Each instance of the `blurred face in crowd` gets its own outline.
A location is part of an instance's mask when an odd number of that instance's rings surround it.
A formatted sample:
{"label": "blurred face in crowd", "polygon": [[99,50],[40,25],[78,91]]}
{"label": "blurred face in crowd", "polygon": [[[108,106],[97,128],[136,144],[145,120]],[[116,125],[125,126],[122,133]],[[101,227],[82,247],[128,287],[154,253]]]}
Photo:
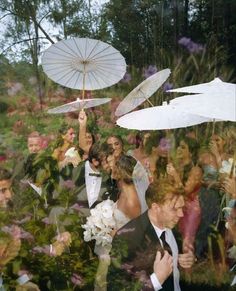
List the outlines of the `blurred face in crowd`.
{"label": "blurred face in crowd", "polygon": [[29,137],[28,140],[28,150],[30,154],[34,153],[38,153],[41,149],[41,141],[40,137]]}
{"label": "blurred face in crowd", "polygon": [[215,143],[219,151],[219,152],[223,152],[225,143],[224,139],[218,135],[214,134],[213,136],[212,134],[211,141],[211,142]]}
{"label": "blurred face in crowd", "polygon": [[63,137],[64,140],[69,143],[73,143],[75,137],[75,133],[73,128],[69,128],[66,133]]}
{"label": "blurred face in crowd", "polygon": [[177,148],[177,159],[184,160],[186,160],[191,159],[191,153],[190,153],[188,145],[184,141],[180,141],[180,143],[178,147]]}
{"label": "blurred face in crowd", "polygon": [[107,144],[111,146],[112,147],[114,151],[114,155],[116,158],[120,156],[123,150],[123,146],[120,140],[117,138],[113,136],[109,137],[107,140]]}
{"label": "blurred face in crowd", "polygon": [[167,157],[168,155],[169,150],[170,152],[171,147],[170,140],[166,138],[161,138],[160,142],[158,146],[158,155],[161,157]]}
{"label": "blurred face in crowd", "polygon": [[11,186],[11,181],[9,180],[1,180],[0,183],[0,207],[6,207],[8,202],[10,201],[12,197]]}

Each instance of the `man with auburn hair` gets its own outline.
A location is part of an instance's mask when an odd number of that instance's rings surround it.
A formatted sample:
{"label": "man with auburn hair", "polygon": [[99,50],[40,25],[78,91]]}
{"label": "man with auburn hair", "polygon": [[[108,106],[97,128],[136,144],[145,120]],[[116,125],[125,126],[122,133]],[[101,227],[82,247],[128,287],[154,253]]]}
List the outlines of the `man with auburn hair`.
{"label": "man with auburn hair", "polygon": [[170,183],[167,179],[162,179],[157,182],[150,184],[146,192],[146,198],[148,210],[138,217],[129,222],[117,232],[113,240],[111,254],[112,262],[109,268],[108,275],[108,290],[151,290],[180,291],[178,263],[182,268],[190,268],[194,261],[194,255],[191,249],[184,250],[184,253],[179,255],[176,241],[171,229],[175,226],[183,215],[184,197]]}

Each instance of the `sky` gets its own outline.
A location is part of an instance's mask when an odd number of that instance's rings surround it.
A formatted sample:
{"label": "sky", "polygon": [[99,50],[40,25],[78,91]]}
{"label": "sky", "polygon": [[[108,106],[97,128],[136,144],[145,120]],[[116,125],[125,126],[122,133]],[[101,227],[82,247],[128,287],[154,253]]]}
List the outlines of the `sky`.
{"label": "sky", "polygon": [[[57,39],[52,36],[58,34],[58,29],[49,24],[46,19],[41,22],[42,26],[48,33],[54,42],[57,42]],[[6,23],[11,19],[8,17],[4,17],[2,20],[1,16],[5,14],[0,14],[0,42],[4,41],[3,40],[3,38],[1,37],[6,29]],[[100,9],[101,5],[109,2],[109,0],[91,0],[91,4],[93,9],[98,10]],[[20,51],[19,46],[15,45],[16,46],[12,47],[12,51],[13,51],[15,56],[17,56],[17,53]],[[47,49],[51,44],[49,41],[48,44],[45,45],[44,49]],[[16,59],[20,58],[20,54],[19,57],[16,57]],[[88,3],[88,0],[84,0],[87,1]],[[1,54],[1,49],[0,52]]]}

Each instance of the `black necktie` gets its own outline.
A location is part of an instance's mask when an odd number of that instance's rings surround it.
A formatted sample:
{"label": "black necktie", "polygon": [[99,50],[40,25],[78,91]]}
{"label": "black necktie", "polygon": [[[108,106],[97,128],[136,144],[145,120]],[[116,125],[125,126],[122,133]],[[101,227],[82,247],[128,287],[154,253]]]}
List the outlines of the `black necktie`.
{"label": "black necktie", "polygon": [[[173,271],[164,283],[163,285],[163,289],[168,290],[174,290],[174,282]],[[172,251],[169,244],[166,242],[165,235],[165,231],[163,231],[160,237],[160,238],[162,241],[163,245],[163,249],[167,251],[168,251],[168,252],[172,257]]]}
{"label": "black necktie", "polygon": [[162,241],[164,250],[168,251],[169,254],[172,255],[172,251],[170,245],[166,242],[165,235],[165,231],[163,231],[160,237],[161,241]]}
{"label": "black necktie", "polygon": [[99,173],[89,173],[89,176],[101,177],[101,174]]}

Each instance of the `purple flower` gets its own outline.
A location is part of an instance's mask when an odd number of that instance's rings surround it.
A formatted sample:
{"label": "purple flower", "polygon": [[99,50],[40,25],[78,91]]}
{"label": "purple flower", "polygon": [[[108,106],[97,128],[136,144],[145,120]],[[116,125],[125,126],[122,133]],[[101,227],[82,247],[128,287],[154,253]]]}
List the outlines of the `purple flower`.
{"label": "purple flower", "polygon": [[74,189],[75,187],[75,185],[73,181],[71,180],[65,180],[67,181],[63,181],[63,187],[65,187],[69,189]]}
{"label": "purple flower", "polygon": [[12,226],[4,226],[1,228],[3,232],[4,232],[10,235],[15,239],[20,239],[21,237],[21,230],[22,232],[21,228],[15,225],[10,225]]}
{"label": "purple flower", "polygon": [[130,74],[126,72],[124,76],[121,80],[121,82],[125,83],[129,83],[132,79],[131,74]]}
{"label": "purple flower", "polygon": [[25,239],[29,241],[33,241],[34,239],[33,235],[28,232],[27,232],[22,229],[21,230],[20,238],[23,239]]}
{"label": "purple flower", "polygon": [[182,37],[183,38],[179,39],[178,43],[186,48],[187,48],[187,50],[191,53],[198,53],[203,50],[204,50],[204,46],[200,44],[193,42],[190,38]]}
{"label": "purple flower", "polygon": [[42,223],[43,222],[47,225],[51,224],[48,217],[46,217],[42,219]]}
{"label": "purple flower", "polygon": [[147,69],[144,69],[143,77],[144,76],[146,78],[147,78],[154,74],[158,71],[156,66],[154,65],[149,65]]}
{"label": "purple flower", "polygon": [[191,41],[191,39],[189,38],[183,37],[179,39],[178,43],[181,45],[186,47],[187,46],[188,46]]}
{"label": "purple flower", "polygon": [[42,247],[38,246],[34,247],[32,250],[33,253],[41,253],[51,256],[55,256],[55,249],[51,246],[53,245],[46,245]]}
{"label": "purple flower", "polygon": [[33,248],[32,251],[34,253],[43,253],[44,252],[44,248],[39,246],[37,246]]}
{"label": "purple flower", "polygon": [[163,86],[163,88],[164,92],[165,92],[173,88],[173,84],[169,83],[170,82],[165,82]]}
{"label": "purple flower", "polygon": [[29,215],[24,218],[20,220],[14,220],[14,223],[19,224],[25,224],[23,223],[27,222],[31,220],[31,215]]}
{"label": "purple flower", "polygon": [[204,49],[204,48],[201,44],[197,44],[197,43],[192,42],[187,46],[187,50],[188,49],[190,53],[198,53]]}
{"label": "purple flower", "polygon": [[75,286],[79,286],[83,285],[83,278],[79,275],[75,273],[73,273],[73,275],[71,277],[71,281]]}
{"label": "purple flower", "polygon": [[76,203],[74,204],[69,208],[75,210],[79,212],[81,209],[82,208],[84,207],[82,206],[78,203]]}

